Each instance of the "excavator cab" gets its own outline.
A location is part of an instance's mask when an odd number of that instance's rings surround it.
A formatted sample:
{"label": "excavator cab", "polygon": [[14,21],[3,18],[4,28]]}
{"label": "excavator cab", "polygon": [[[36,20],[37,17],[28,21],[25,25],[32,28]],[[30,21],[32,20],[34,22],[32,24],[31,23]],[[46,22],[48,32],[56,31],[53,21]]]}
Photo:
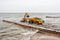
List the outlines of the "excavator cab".
{"label": "excavator cab", "polygon": [[29,14],[27,13],[25,13],[21,21],[22,22],[27,22],[28,17],[29,19]]}

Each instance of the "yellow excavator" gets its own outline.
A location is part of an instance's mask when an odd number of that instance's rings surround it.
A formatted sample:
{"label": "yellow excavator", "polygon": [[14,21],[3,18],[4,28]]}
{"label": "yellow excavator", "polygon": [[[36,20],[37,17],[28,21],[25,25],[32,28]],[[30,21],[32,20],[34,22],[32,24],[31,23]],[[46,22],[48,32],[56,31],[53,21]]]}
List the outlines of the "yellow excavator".
{"label": "yellow excavator", "polygon": [[27,22],[31,24],[35,24],[40,25],[38,24],[42,25],[44,23],[44,19],[43,21],[42,19],[37,17],[29,18],[29,14],[27,13],[26,12],[21,21],[22,22]]}

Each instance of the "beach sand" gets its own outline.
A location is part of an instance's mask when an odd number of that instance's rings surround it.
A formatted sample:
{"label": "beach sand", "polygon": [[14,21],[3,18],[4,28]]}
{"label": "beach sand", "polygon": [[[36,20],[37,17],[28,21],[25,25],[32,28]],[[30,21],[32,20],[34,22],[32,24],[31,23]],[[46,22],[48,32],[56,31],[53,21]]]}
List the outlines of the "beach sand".
{"label": "beach sand", "polygon": [[11,24],[7,23],[5,23],[0,20],[0,40],[60,40],[60,37],[52,36],[46,35],[43,33],[37,33],[36,34],[37,30],[28,28],[27,30],[27,28],[23,28],[23,27]]}

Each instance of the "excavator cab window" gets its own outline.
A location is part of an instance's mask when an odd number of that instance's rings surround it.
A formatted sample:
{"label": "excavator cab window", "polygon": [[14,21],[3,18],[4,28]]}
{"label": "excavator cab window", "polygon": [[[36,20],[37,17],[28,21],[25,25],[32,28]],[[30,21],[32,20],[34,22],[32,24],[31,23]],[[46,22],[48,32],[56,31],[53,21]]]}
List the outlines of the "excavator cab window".
{"label": "excavator cab window", "polygon": [[29,17],[29,15],[26,16]]}

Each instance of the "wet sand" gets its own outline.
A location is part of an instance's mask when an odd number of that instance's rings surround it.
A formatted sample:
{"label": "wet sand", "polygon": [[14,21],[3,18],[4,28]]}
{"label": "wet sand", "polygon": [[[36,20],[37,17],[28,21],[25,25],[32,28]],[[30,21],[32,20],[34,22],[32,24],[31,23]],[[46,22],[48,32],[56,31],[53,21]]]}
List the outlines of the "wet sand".
{"label": "wet sand", "polygon": [[0,22],[0,40],[60,40],[60,37],[58,37],[47,35],[43,33],[36,33],[37,30],[33,29],[35,30],[33,30],[29,28],[27,29],[28,28],[23,28],[23,27],[11,24],[2,22],[1,20]]}
{"label": "wet sand", "polygon": [[27,30],[27,28],[23,28],[23,27],[11,24],[2,22],[1,20],[0,23],[0,40],[29,40],[31,38],[29,37],[36,33],[37,30],[28,28]]}
{"label": "wet sand", "polygon": [[30,40],[60,40],[60,37],[52,36],[46,35],[41,33],[37,33],[33,35]]}

